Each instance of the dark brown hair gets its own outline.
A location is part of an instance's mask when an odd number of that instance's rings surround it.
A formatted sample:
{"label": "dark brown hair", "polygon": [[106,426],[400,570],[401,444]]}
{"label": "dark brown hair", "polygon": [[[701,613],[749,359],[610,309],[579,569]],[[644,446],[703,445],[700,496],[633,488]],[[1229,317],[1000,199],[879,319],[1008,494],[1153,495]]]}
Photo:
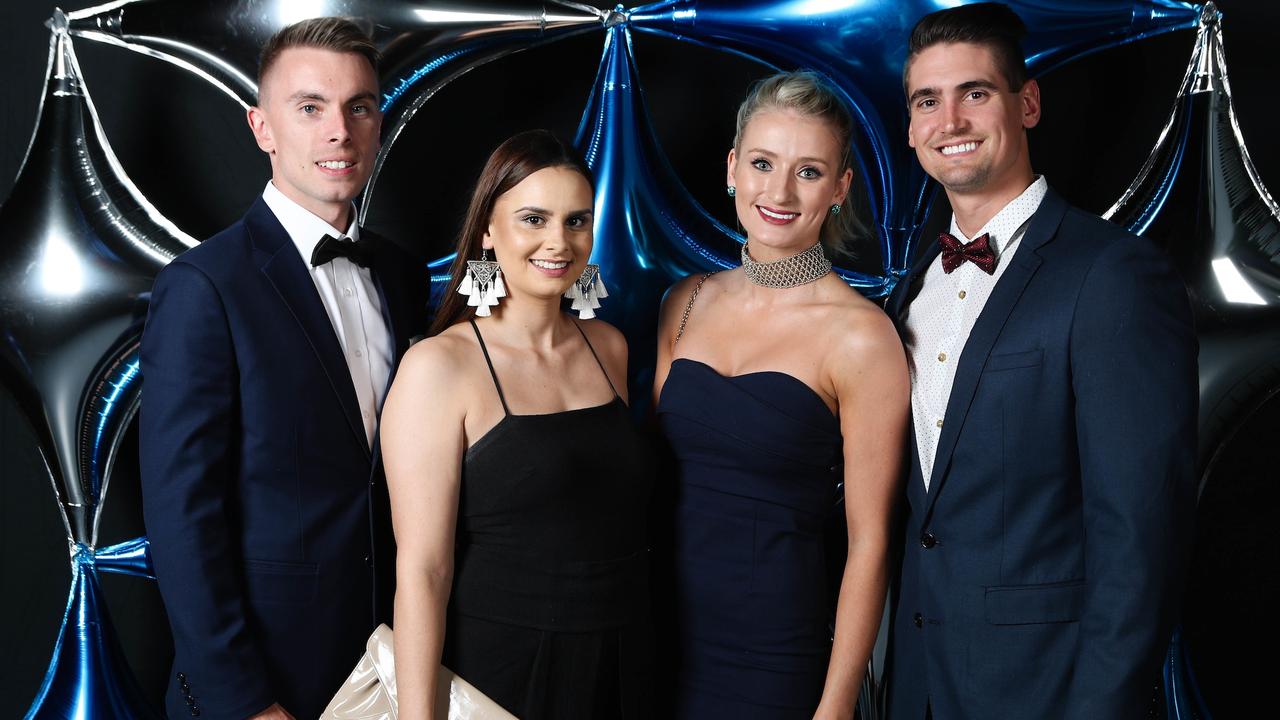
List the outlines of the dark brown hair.
{"label": "dark brown hair", "polygon": [[579,172],[594,189],[591,171],[576,150],[548,131],[539,129],[522,132],[506,140],[492,152],[478,179],[457,241],[457,254],[450,268],[450,277],[428,335],[433,336],[453,325],[473,316],[474,310],[466,305],[467,298],[456,292],[467,270],[467,260],[481,260],[483,236],[487,232],[496,200],[535,172],[550,167],[565,167]]}
{"label": "dark brown hair", "polygon": [[321,49],[342,53],[355,53],[367,58],[376,76],[381,55],[368,35],[350,19],[339,17],[321,17],[304,20],[285,27],[273,34],[265,43],[260,53],[258,73],[259,103],[261,103],[261,88],[263,80],[271,68],[285,50],[300,47]]}
{"label": "dark brown hair", "polygon": [[984,2],[938,11],[924,16],[914,27],[909,40],[908,53],[903,72],[904,92],[908,94],[907,78],[913,58],[924,50],[937,44],[965,43],[983,46],[990,50],[997,68],[1007,81],[1011,93],[1020,91],[1028,78],[1021,42],[1027,31],[1024,21],[1004,3]]}

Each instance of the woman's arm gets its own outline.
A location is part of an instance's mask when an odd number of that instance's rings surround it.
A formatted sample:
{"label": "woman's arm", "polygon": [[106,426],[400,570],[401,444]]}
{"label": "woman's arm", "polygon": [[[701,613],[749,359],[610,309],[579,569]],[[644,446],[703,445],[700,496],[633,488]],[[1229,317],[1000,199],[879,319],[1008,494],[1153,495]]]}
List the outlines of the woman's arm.
{"label": "woman's arm", "polygon": [[851,718],[883,612],[887,580],[887,558],[891,522],[898,495],[909,404],[909,379],[903,347],[889,319],[877,309],[859,309],[832,359],[831,373],[839,404],[840,423],[843,440],[845,517],[848,531],[848,550],[837,607],[833,648],[822,698],[814,718]]}
{"label": "woman's arm", "polygon": [[418,343],[405,355],[384,406],[380,435],[397,546],[394,643],[400,719],[405,720],[434,719],[436,690],[445,630],[445,612],[451,589],[456,518],[458,510],[461,464],[465,446],[465,387],[449,351],[452,339],[438,336]]}

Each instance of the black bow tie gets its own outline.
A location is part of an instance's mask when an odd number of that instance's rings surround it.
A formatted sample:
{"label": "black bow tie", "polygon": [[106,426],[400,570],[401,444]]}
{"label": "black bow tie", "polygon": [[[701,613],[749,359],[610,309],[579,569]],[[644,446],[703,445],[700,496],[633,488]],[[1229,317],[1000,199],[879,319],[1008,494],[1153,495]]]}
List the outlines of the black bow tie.
{"label": "black bow tie", "polygon": [[374,247],[372,240],[368,238],[363,238],[354,241],[348,240],[342,240],[326,234],[315,247],[310,261],[312,266],[316,267],[325,264],[338,257],[344,257],[361,267],[368,268],[373,263]]}

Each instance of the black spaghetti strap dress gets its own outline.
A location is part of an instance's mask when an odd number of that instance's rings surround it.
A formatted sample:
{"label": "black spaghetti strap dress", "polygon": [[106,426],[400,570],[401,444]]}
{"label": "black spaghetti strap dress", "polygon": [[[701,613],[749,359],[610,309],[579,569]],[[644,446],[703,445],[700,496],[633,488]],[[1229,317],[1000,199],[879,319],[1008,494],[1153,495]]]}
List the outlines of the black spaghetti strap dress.
{"label": "black spaghetti strap dress", "polygon": [[453,587],[447,615],[444,664],[521,719],[647,718],[651,653],[650,646],[646,512],[653,481],[652,453],[645,439],[633,426],[626,405],[617,394],[604,405],[541,415],[514,415],[510,411],[478,328],[472,323],[506,416],[466,451],[463,461]]}

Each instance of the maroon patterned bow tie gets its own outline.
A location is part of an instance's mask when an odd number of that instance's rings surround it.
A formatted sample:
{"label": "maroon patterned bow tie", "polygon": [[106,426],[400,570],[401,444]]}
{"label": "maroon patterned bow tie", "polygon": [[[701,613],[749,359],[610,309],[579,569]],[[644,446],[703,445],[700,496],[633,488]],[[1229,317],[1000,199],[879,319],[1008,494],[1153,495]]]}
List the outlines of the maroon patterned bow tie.
{"label": "maroon patterned bow tie", "polygon": [[939,242],[942,248],[941,255],[942,267],[945,273],[949,274],[967,260],[973,263],[989,275],[993,274],[997,264],[997,258],[990,245],[989,234],[984,234],[967,243],[963,243],[951,234],[944,232],[939,235]]}

